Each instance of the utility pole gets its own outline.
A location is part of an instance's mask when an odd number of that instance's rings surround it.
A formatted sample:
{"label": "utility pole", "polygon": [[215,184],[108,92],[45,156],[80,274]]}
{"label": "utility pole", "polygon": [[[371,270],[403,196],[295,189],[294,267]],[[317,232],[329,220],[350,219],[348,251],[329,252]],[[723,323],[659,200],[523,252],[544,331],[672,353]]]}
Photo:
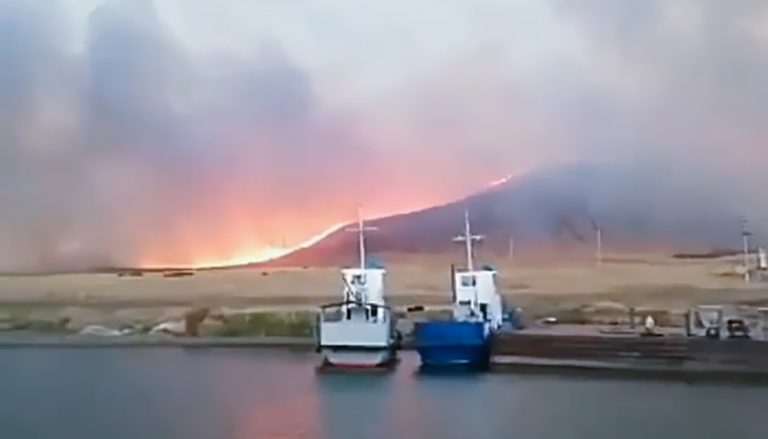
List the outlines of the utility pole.
{"label": "utility pole", "polygon": [[749,252],[749,239],[752,234],[748,228],[748,223],[745,219],[742,224],[743,251],[744,277],[746,282],[750,282]]}
{"label": "utility pole", "polygon": [[602,229],[598,224],[595,228],[596,234],[596,262],[598,266],[602,264],[603,259],[602,240]]}

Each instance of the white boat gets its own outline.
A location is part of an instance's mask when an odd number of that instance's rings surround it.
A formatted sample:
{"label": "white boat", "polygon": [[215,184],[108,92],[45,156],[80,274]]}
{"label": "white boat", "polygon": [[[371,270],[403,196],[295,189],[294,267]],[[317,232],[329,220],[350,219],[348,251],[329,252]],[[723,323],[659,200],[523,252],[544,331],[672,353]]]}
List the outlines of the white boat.
{"label": "white boat", "polygon": [[343,284],[342,301],[321,306],[317,331],[318,349],[322,357],[321,366],[343,368],[384,368],[394,365],[397,360],[397,350],[399,346],[399,337],[395,327],[395,319],[391,309],[386,303],[384,297],[384,279],[386,271],[380,267],[371,267],[367,265],[365,247],[365,231],[372,228],[366,229],[359,215],[357,228],[360,259],[359,267],[341,269]]}

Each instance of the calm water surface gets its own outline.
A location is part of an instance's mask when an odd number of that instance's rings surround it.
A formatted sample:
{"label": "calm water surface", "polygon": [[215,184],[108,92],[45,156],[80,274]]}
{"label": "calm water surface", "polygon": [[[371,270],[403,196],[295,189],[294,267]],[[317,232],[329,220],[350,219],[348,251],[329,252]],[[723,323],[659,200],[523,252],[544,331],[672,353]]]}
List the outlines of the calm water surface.
{"label": "calm water surface", "polygon": [[315,375],[313,355],[278,351],[156,348],[142,349],[40,349],[0,349],[0,438],[424,438],[676,438],[687,437],[768,438],[768,387],[734,386],[505,375],[460,376],[423,376],[414,374],[418,358],[407,353],[396,374],[384,376]]}

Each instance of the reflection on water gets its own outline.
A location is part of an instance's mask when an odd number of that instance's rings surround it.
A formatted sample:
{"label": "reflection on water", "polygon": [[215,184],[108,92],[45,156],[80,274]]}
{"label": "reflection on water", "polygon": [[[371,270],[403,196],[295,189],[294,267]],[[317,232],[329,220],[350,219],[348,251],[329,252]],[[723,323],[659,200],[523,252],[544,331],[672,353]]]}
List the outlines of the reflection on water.
{"label": "reflection on water", "polygon": [[765,438],[761,415],[768,403],[768,388],[698,385],[504,375],[415,375],[418,359],[407,353],[397,372],[386,375],[315,374],[315,356],[278,351],[154,349],[5,349],[0,352],[0,438],[333,438],[493,438],[712,437]]}

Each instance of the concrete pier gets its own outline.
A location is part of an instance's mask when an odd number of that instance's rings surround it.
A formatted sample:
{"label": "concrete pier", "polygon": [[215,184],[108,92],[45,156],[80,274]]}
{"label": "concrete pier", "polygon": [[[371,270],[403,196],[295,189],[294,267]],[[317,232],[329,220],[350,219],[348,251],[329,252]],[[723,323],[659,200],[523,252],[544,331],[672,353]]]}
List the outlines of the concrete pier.
{"label": "concrete pier", "polygon": [[521,372],[573,372],[606,373],[610,372],[638,376],[687,378],[768,380],[768,342],[745,339],[721,340],[711,340],[704,338],[686,337],[673,330],[660,330],[656,336],[644,336],[634,331],[617,329],[609,330],[586,326],[576,327],[549,328],[498,335],[494,341],[493,354],[494,370]]}

